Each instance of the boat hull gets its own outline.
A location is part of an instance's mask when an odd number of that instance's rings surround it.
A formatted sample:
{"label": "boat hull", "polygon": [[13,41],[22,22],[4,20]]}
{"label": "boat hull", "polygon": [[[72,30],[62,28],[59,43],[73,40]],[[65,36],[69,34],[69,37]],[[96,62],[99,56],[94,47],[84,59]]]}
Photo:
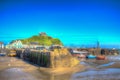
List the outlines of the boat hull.
{"label": "boat hull", "polygon": [[85,57],[88,59],[96,59],[96,56],[92,55],[89,55]]}
{"label": "boat hull", "polygon": [[97,56],[97,58],[95,59],[100,60],[105,60],[107,58],[104,56]]}

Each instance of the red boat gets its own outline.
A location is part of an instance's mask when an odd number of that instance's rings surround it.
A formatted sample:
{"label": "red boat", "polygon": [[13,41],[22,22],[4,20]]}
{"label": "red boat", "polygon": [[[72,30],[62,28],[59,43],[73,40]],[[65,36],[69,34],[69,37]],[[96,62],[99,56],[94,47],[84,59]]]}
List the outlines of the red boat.
{"label": "red boat", "polygon": [[105,60],[107,58],[103,55],[100,55],[95,58],[98,60]]}

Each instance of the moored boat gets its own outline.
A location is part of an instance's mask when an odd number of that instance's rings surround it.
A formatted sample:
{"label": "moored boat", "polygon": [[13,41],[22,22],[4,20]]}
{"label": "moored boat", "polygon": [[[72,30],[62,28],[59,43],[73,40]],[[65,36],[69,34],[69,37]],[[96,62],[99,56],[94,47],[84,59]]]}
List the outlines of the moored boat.
{"label": "moored boat", "polygon": [[85,58],[86,56],[87,55],[81,54],[77,57],[81,58]]}
{"label": "moored boat", "polygon": [[98,60],[105,60],[107,58],[103,55],[100,55],[95,58]]}
{"label": "moored boat", "polygon": [[0,56],[6,56],[6,53],[0,53]]}
{"label": "moored boat", "polygon": [[89,59],[95,59],[97,57],[91,54],[89,55],[87,55],[86,58]]}
{"label": "moored boat", "polygon": [[7,55],[11,57],[17,56],[16,55],[16,51],[15,50],[11,50],[9,54]]}

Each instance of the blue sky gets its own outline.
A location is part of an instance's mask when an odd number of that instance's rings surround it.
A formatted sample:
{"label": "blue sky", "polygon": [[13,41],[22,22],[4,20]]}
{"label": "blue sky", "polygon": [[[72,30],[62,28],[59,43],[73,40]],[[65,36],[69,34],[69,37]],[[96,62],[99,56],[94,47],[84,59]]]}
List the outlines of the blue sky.
{"label": "blue sky", "polygon": [[40,1],[34,0],[23,0],[19,1],[11,0],[4,0],[0,2],[0,26],[1,30],[0,31],[1,35],[0,36],[0,40],[6,42],[11,40],[18,39],[27,38],[33,35],[37,35],[40,32],[45,32],[49,35],[58,38],[60,38],[63,43],[66,44],[75,44],[80,45],[91,44],[95,44],[97,40],[100,41],[101,46],[106,46],[119,47],[120,43],[120,39],[119,34],[120,28],[120,1],[118,0],[96,0],[98,1],[92,0],[57,0],[59,1],[49,0]]}

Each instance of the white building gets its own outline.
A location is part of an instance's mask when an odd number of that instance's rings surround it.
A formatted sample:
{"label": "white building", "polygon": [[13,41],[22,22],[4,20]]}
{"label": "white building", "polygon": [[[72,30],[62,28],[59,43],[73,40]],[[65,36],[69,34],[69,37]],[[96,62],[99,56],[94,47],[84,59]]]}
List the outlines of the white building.
{"label": "white building", "polygon": [[19,40],[17,40],[10,43],[11,44],[6,45],[6,48],[22,48],[23,46],[22,42]]}
{"label": "white building", "polygon": [[3,49],[4,47],[4,43],[2,42],[0,42],[0,48]]}

